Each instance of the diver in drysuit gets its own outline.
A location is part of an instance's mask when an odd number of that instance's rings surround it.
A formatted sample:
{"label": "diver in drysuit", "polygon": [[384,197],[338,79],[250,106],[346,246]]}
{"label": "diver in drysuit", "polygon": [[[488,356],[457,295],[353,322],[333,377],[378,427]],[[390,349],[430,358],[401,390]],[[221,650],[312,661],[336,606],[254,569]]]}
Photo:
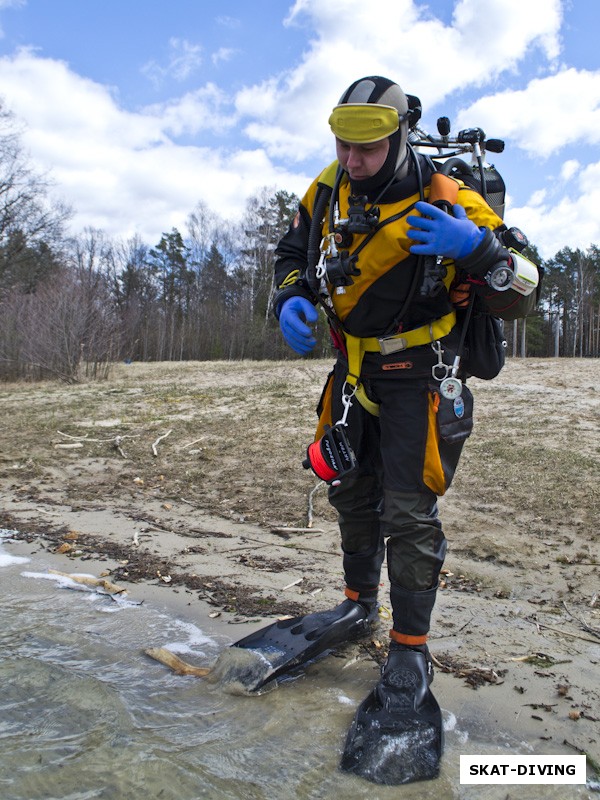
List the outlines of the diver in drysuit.
{"label": "diver in drysuit", "polygon": [[[460,184],[446,209],[429,203],[435,165],[410,147],[409,134],[414,111],[400,85],[375,75],[356,81],[346,90],[328,120],[336,142],[337,161],[315,179],[302,200],[297,215],[276,249],[274,308],[285,340],[299,355],[309,354],[316,344],[312,328],[321,305],[328,317],[337,360],[323,392],[319,428],[307,462],[329,483],[329,500],[338,513],[347,596],[337,608],[269,626],[235,645],[274,653],[270,680],[336,644],[363,635],[377,616],[380,573],[386,549],[393,623],[388,657],[378,684],[360,706],[348,734],[340,768],[381,784],[397,784],[436,777],[442,752],[441,710],[430,688],[433,672],[426,641],[447,545],[435,502],[449,487],[465,441],[472,428],[472,394],[451,368],[459,348],[460,330],[450,290],[459,272],[480,283],[489,270],[511,259],[496,235],[506,226],[477,192]],[[342,440],[329,441],[333,429]]]}

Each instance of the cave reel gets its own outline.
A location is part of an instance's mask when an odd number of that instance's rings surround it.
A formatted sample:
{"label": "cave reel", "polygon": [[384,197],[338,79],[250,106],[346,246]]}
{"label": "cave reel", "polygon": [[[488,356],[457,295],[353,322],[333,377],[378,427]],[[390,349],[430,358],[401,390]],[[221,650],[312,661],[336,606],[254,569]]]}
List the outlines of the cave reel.
{"label": "cave reel", "polygon": [[312,443],[307,449],[307,455],[303,463],[304,469],[311,469],[322,480],[332,486],[337,486],[341,482],[341,478],[354,470],[357,465],[356,458],[346,436],[344,423],[339,422],[332,426],[325,425],[323,436],[317,441]]}

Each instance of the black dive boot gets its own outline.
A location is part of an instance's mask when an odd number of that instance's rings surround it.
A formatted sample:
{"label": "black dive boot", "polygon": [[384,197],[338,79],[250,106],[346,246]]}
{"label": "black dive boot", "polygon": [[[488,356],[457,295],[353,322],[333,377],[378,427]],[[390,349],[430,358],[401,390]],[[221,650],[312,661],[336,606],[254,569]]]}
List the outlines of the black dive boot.
{"label": "black dive boot", "polygon": [[[246,651],[254,657],[239,662],[237,679],[249,691],[254,691],[332,648],[343,643],[353,641],[368,633],[377,617],[378,607],[375,591],[370,598],[361,596],[359,600],[347,598],[339,605],[333,609],[275,622],[234,643],[229,650],[236,648]],[[232,659],[227,657],[228,669]],[[229,683],[232,676],[227,675]]]}
{"label": "black dive boot", "polygon": [[433,677],[433,670],[428,650],[425,645],[410,648],[401,644],[392,643],[387,661],[383,667],[380,681],[359,707],[348,734],[340,766],[343,771],[352,773],[378,784],[396,785],[438,777],[443,745],[443,731],[441,710],[429,687]]}

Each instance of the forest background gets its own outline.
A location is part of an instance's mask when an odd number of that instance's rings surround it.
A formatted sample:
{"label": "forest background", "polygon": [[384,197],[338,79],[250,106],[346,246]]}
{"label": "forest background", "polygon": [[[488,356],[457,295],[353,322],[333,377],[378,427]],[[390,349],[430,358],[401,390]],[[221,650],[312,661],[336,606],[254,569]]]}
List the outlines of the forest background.
{"label": "forest background", "polygon": [[[115,361],[258,360],[295,358],[280,335],[271,308],[274,250],[297,210],[298,198],[282,189],[265,187],[247,202],[242,221],[225,220],[210,209],[210,199],[200,199],[190,212],[185,230],[171,229],[156,243],[144,242],[138,235],[126,241],[110,239],[102,230],[88,228],[75,237],[66,233],[71,209],[50,200],[50,179],[32,169],[22,145],[20,132],[11,114],[0,109],[0,380],[57,378],[69,382],[106,375]],[[540,305],[532,316],[506,325],[508,355],[524,357],[600,357],[600,247],[592,242],[586,250],[565,245],[550,259],[542,260],[533,242],[526,254],[545,269]],[[318,322],[316,359],[328,355],[330,346],[325,318]]]}

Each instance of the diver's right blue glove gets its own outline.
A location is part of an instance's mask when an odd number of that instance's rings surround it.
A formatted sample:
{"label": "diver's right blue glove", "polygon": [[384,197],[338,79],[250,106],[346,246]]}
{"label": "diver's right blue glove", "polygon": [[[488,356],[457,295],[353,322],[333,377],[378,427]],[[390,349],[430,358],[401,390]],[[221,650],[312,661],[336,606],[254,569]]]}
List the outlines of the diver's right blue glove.
{"label": "diver's right blue glove", "polygon": [[300,355],[306,355],[312,351],[316,344],[316,340],[311,329],[306,323],[315,323],[318,318],[318,312],[312,303],[303,296],[293,296],[284,302],[279,313],[279,324],[284,337],[289,346]]}

